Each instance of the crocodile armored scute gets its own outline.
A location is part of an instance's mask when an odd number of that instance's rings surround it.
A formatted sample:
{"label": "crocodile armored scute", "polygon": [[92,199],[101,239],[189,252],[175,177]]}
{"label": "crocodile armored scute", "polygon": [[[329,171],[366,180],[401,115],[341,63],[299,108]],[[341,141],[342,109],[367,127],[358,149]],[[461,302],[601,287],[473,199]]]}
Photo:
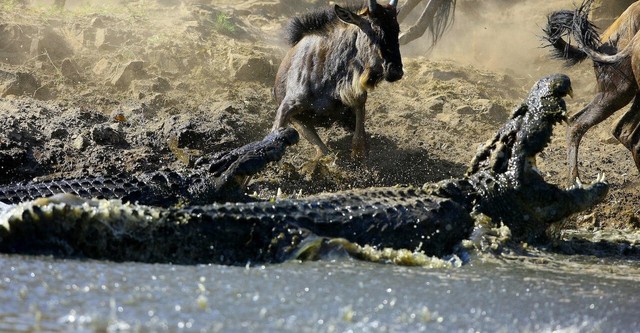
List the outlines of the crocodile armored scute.
{"label": "crocodile armored scute", "polygon": [[[469,237],[475,225],[474,214],[484,214],[498,224],[503,222],[512,232],[513,240],[535,241],[550,224],[601,202],[607,194],[608,186],[601,178],[589,186],[580,186],[566,190],[546,182],[534,168],[535,156],[544,149],[551,139],[553,125],[566,118],[566,107],[562,98],[572,90],[568,76],[557,74],[540,79],[534,86],[522,106],[515,110],[510,120],[477,154],[466,176],[420,187],[371,188],[320,194],[302,198],[260,202],[218,203],[180,208],[165,208],[123,203],[119,201],[87,200],[72,196],[57,196],[17,205],[0,216],[0,252],[17,253],[42,253],[123,261],[136,260],[151,262],[244,264],[248,262],[280,262],[295,256],[316,240],[339,239],[355,244],[423,251],[429,255],[441,256],[454,253],[457,244]],[[233,171],[258,169],[239,167],[238,161],[250,161],[255,157],[262,164],[269,160],[260,155],[280,156],[259,147],[270,147],[273,140],[268,139],[266,144],[240,148],[223,163],[216,164],[215,169],[223,176],[236,188],[244,173],[237,178]],[[222,190],[221,196],[229,194]]]}
{"label": "crocodile armored scute", "polygon": [[68,193],[87,198],[115,198],[134,202],[150,191],[147,190],[148,185],[141,180],[123,175],[112,175],[114,176],[95,177],[75,179],[61,179],[42,182],[24,183],[19,183],[0,188],[0,201],[9,204],[15,204],[41,197],[46,197],[60,193]]}

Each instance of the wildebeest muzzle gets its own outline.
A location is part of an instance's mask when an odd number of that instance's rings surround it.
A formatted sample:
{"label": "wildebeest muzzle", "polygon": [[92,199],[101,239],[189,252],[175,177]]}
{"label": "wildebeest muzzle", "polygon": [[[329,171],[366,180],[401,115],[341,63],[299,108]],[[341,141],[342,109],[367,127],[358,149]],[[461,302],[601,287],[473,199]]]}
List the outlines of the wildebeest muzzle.
{"label": "wildebeest muzzle", "polygon": [[386,81],[390,82],[394,82],[400,80],[403,76],[404,74],[402,65],[398,65],[391,63],[387,63],[384,65],[385,79]]}

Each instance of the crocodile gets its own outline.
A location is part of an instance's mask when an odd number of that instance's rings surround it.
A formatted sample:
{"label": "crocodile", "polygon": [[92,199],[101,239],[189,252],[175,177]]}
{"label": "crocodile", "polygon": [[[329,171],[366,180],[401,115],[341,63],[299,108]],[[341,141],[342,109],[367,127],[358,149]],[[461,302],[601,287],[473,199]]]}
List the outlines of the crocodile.
{"label": "crocodile", "polygon": [[[525,101],[513,112],[510,118],[478,152],[465,176],[419,187],[404,186],[357,189],[332,193],[323,193],[301,198],[246,202],[230,202],[165,208],[105,199],[86,199],[68,194],[57,195],[7,207],[0,219],[0,252],[38,254],[123,261],[166,262],[183,264],[206,263],[241,265],[248,263],[274,263],[305,256],[312,244],[351,244],[380,248],[407,249],[441,257],[455,253],[459,244],[470,237],[477,224],[475,216],[482,214],[510,228],[513,240],[530,242],[540,238],[550,224],[602,202],[608,191],[608,185],[601,176],[592,184],[563,189],[544,180],[535,166],[535,158],[550,142],[554,125],[566,120],[566,106],[563,98],[571,92],[571,80],[564,74],[554,74],[541,79],[534,85]],[[238,151],[250,154],[252,150],[240,147]]]}
{"label": "crocodile", "polygon": [[178,205],[200,205],[218,201],[229,201],[242,202],[252,200],[244,193],[242,184],[246,183],[249,177],[265,169],[268,164],[281,159],[287,147],[300,141],[298,133],[293,128],[283,128],[269,134],[263,139],[232,150],[218,153],[210,157],[202,157],[195,161],[195,168],[181,171],[173,170],[161,170],[134,175],[125,174],[90,176],[80,178],[58,179],[11,184],[0,188],[0,203],[15,204],[29,200],[64,193],[72,194],[87,199],[119,199],[125,202],[135,202],[141,204],[166,207]]}

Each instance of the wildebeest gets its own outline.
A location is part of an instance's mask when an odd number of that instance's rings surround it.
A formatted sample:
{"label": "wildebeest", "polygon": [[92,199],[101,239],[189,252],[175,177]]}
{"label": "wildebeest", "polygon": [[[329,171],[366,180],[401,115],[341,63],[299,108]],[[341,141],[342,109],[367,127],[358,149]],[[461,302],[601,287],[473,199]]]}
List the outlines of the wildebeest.
{"label": "wildebeest", "polygon": [[396,1],[392,0],[386,5],[379,4],[374,0],[368,0],[363,8],[358,10],[344,8],[336,5],[332,8],[314,11],[294,18],[287,27],[287,37],[291,48],[286,55],[277,72],[274,93],[276,100],[279,105],[272,130],[284,127],[290,122],[296,127],[305,138],[315,145],[319,156],[326,154],[330,151],[317,134],[314,126],[328,126],[335,122],[339,122],[354,131],[352,146],[352,157],[359,159],[366,157],[367,145],[364,124],[367,92],[384,80],[391,82],[401,79],[404,74],[398,39],[400,29],[397,19]]}
{"label": "wildebeest", "polygon": [[[579,145],[582,137],[589,129],[607,118],[633,100],[632,106],[620,119],[614,128],[613,135],[631,152],[637,167],[640,169],[640,92],[639,88],[640,76],[640,37],[637,33],[640,28],[640,2],[634,3],[600,35],[588,18],[592,0],[586,0],[575,11],[565,10],[549,14],[547,27],[544,29],[545,37],[553,47],[555,56],[566,60],[568,65],[572,65],[588,58],[592,58],[597,81],[597,91],[591,102],[579,112],[569,118],[567,131],[568,159],[571,180],[577,180],[579,176],[577,163]],[[567,34],[578,42],[576,46],[570,44],[562,38]]]}

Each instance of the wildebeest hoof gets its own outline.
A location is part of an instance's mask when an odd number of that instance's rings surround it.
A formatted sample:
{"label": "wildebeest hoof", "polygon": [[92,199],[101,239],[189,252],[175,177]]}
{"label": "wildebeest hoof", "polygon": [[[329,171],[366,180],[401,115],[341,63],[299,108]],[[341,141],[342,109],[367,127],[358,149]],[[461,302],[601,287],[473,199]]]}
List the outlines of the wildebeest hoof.
{"label": "wildebeest hoof", "polygon": [[327,155],[319,156],[311,160],[304,163],[299,171],[307,178],[315,178],[319,177],[324,178],[328,177],[331,173],[330,166],[335,165],[337,157],[336,155],[331,154]]}

